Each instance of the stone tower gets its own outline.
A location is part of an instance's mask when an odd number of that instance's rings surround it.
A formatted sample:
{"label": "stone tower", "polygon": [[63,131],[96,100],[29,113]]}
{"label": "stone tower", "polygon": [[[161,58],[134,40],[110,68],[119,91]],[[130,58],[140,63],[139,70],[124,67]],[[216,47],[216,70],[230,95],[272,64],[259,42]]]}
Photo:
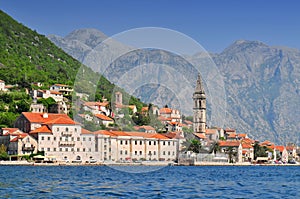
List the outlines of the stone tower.
{"label": "stone tower", "polygon": [[199,73],[195,89],[195,91],[193,94],[193,102],[194,100],[193,111],[194,115],[193,116],[193,127],[194,133],[205,133],[206,127],[206,98],[204,89],[200,74]]}

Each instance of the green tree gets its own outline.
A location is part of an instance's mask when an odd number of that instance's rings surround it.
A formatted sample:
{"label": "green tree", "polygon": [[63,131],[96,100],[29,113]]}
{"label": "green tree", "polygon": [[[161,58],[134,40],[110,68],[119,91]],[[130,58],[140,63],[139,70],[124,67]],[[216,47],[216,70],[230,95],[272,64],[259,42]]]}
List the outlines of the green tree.
{"label": "green tree", "polygon": [[268,155],[267,151],[268,152],[269,151],[267,147],[265,146],[261,146],[260,147],[259,142],[255,142],[254,147],[254,159],[256,160],[257,157],[267,157]]}
{"label": "green tree", "polygon": [[202,147],[201,142],[199,140],[195,139],[189,139],[191,140],[186,140],[183,144],[183,151],[191,151],[195,153],[199,153]]}
{"label": "green tree", "polygon": [[3,144],[1,144],[0,147],[0,159],[3,160],[7,160],[8,158],[7,149],[5,145]]}
{"label": "green tree", "polygon": [[236,149],[231,146],[229,147],[225,150],[226,155],[227,153],[229,158],[229,163],[233,163],[234,158],[236,158],[237,154]]}
{"label": "green tree", "polygon": [[210,149],[209,153],[210,151],[210,153],[214,153],[215,157],[216,155],[216,153],[221,151],[221,149],[218,142],[216,141],[214,141],[211,146]]}

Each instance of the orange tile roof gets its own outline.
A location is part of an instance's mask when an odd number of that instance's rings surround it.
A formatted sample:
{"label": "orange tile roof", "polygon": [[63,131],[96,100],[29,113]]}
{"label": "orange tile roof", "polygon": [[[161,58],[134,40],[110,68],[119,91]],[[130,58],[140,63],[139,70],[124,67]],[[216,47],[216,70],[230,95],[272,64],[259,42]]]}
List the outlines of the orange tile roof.
{"label": "orange tile roof", "polygon": [[236,130],[234,129],[225,129],[225,132],[236,132]]}
{"label": "orange tile roof", "polygon": [[142,107],[141,111],[143,112],[147,112],[148,111],[148,107]]}
{"label": "orange tile roof", "polygon": [[100,119],[102,120],[109,121],[113,121],[113,119],[105,115],[101,114],[96,114],[95,116]]}
{"label": "orange tile roof", "polygon": [[214,134],[218,133],[218,130],[216,129],[206,129],[206,134]]}
{"label": "orange tile roof", "polygon": [[63,94],[57,91],[51,90],[50,93],[53,94],[61,95]]}
{"label": "orange tile roof", "polygon": [[185,123],[189,125],[192,125],[194,123],[188,120],[184,120],[184,124]]}
{"label": "orange tile roof", "polygon": [[110,103],[106,102],[85,102],[84,105],[87,106],[106,106]]}
{"label": "orange tile roof", "polygon": [[14,137],[14,138],[9,141],[11,142],[17,142],[19,138],[18,137]]}
{"label": "orange tile roof", "polygon": [[69,118],[62,117],[58,117],[58,118],[42,123],[45,124],[64,124],[73,125],[77,124],[76,122]]}
{"label": "orange tile roof", "polygon": [[163,134],[163,135],[171,139],[183,139],[185,138],[181,136],[179,132],[169,132],[165,134]]}
{"label": "orange tile roof", "polygon": [[0,80],[0,82],[4,82],[6,81]]}
{"label": "orange tile roof", "polygon": [[161,108],[160,111],[161,114],[171,114],[172,113],[172,109],[170,108]]}
{"label": "orange tile roof", "polygon": [[81,130],[81,134],[94,134],[94,133],[86,129],[82,128]]}
{"label": "orange tile roof", "polygon": [[296,148],[293,146],[286,146],[286,150],[288,151],[292,151]]}
{"label": "orange tile roof", "polygon": [[127,107],[133,110],[137,107],[134,105],[130,105]]}
{"label": "orange tile roof", "polygon": [[3,132],[5,129],[5,131],[9,131],[3,135],[7,135],[15,133],[17,131],[21,131],[17,128],[2,128]]}
{"label": "orange tile roof", "polygon": [[275,149],[281,151],[279,152],[283,152],[285,148],[284,146],[275,146]]}
{"label": "orange tile roof", "polygon": [[244,138],[248,135],[246,134],[238,134],[238,137],[243,138]]}
{"label": "orange tile roof", "polygon": [[94,134],[98,134],[107,135],[115,137],[115,136],[117,136],[110,131],[104,130],[101,130],[94,132]]}
{"label": "orange tile roof", "polygon": [[162,116],[160,116],[159,115],[158,120],[163,121],[171,121],[172,119],[171,118],[167,118]]}
{"label": "orange tile roof", "polygon": [[204,133],[194,133],[194,135],[201,139],[206,139],[206,137]]}
{"label": "orange tile roof", "polygon": [[64,84],[54,84],[55,86],[66,87],[71,87],[71,86]]}
{"label": "orange tile roof", "polygon": [[44,125],[30,132],[30,134],[45,133],[51,133],[52,135],[52,132],[50,128],[46,125]]}
{"label": "orange tile roof", "polygon": [[228,136],[228,138],[236,138],[237,136],[237,134],[235,133],[230,133]]}
{"label": "orange tile roof", "polygon": [[239,141],[219,141],[219,146],[222,147],[231,147],[229,146],[233,147],[237,147],[241,144],[240,143]]}
{"label": "orange tile roof", "polygon": [[247,143],[243,143],[242,141],[242,148],[245,149],[245,148],[249,149],[253,148],[252,144]]}
{"label": "orange tile roof", "polygon": [[44,123],[61,117],[71,119],[67,114],[61,114],[47,113],[47,116],[49,117],[45,118],[43,117],[44,113],[37,113],[27,112],[23,112],[22,115],[26,118],[32,123]]}

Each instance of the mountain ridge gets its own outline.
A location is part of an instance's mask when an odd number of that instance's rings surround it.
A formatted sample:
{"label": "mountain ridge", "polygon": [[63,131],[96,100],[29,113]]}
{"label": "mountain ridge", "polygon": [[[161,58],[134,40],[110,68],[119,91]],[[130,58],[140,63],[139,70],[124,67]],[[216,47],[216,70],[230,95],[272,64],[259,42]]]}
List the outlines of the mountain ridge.
{"label": "mountain ridge", "polygon": [[[264,43],[259,41],[237,40],[232,44],[220,53],[210,53],[211,58],[215,63],[221,75],[224,79],[224,85],[226,92],[227,114],[224,127],[236,128],[240,132],[248,133],[258,139],[268,138],[269,140],[285,144],[289,142],[294,142],[299,143],[298,129],[300,129],[299,122],[300,114],[297,108],[300,106],[300,81],[299,83],[300,75],[300,50],[286,47],[279,47],[269,46]],[[149,101],[158,99],[157,94],[149,93],[150,89],[162,95],[166,90],[153,86],[136,93],[142,100]],[[184,56],[189,62],[202,64],[205,63],[205,57],[201,53],[190,56]],[[134,62],[138,57],[134,55],[131,59],[119,64],[120,67],[125,64],[135,66]],[[171,63],[175,63],[173,58],[165,57],[165,62]],[[153,54],[151,58],[161,57],[160,53]],[[79,50],[78,53],[82,55],[88,51],[83,52]],[[162,68],[158,73],[163,73],[165,72]],[[142,93],[147,93],[148,96],[142,96]],[[83,56],[78,59],[84,60],[85,56]],[[169,100],[164,95],[164,100]],[[196,78],[194,74],[190,78]],[[74,47],[72,50],[77,51]],[[69,49],[65,49],[67,53]],[[289,114],[292,110],[293,114]],[[185,68],[185,65],[180,66]]]}

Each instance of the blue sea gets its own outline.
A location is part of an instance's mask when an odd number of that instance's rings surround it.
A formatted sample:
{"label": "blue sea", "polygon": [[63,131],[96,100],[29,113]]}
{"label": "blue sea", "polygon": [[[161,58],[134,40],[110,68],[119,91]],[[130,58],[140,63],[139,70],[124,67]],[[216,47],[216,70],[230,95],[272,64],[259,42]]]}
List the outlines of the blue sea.
{"label": "blue sea", "polygon": [[[300,198],[300,166],[194,166],[170,166],[161,168],[157,167],[127,166],[114,168],[106,166],[0,166],[0,198],[231,198]],[[139,171],[135,173],[129,171]]]}

